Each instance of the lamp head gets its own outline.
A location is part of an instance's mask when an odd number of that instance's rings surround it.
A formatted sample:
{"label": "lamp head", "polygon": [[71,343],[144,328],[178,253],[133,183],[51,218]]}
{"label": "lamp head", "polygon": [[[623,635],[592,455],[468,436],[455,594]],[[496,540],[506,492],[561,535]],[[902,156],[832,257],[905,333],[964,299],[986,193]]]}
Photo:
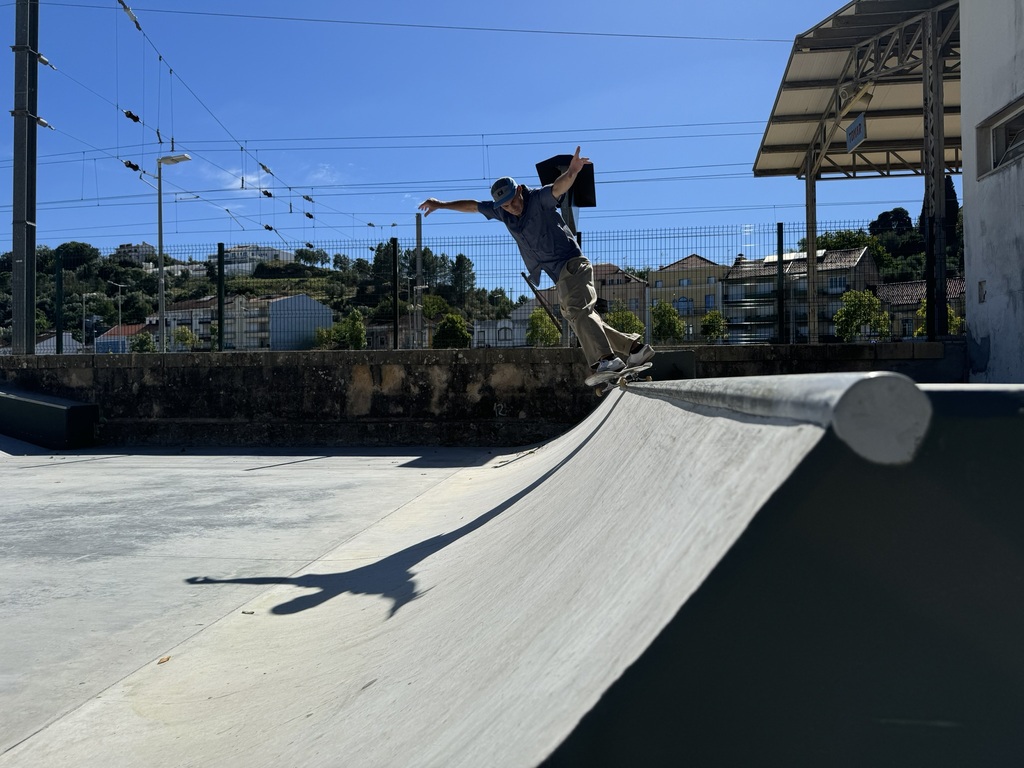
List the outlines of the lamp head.
{"label": "lamp head", "polygon": [[183,153],[181,154],[171,155],[158,158],[158,164],[163,165],[172,165],[191,160],[190,155]]}

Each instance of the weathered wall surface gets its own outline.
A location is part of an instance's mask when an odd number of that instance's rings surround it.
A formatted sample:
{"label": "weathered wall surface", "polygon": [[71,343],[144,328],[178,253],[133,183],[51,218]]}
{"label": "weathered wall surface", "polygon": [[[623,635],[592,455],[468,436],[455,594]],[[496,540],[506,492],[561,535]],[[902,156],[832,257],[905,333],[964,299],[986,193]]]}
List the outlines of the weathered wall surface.
{"label": "weathered wall surface", "polygon": [[[210,354],[85,355],[0,357],[0,381],[23,389],[100,405],[97,442],[112,445],[466,445],[524,446],[562,434],[590,413],[599,402],[582,382],[588,372],[579,349],[556,349],[275,352]],[[881,345],[722,346],[660,352],[651,371],[656,379],[885,370],[903,373],[920,382],[963,382],[967,355],[961,343]]]}
{"label": "weathered wall surface", "polygon": [[584,363],[574,349],[545,350],[457,350],[378,352],[305,352],[206,354],[47,356],[9,358],[0,362],[0,379],[26,389],[100,404],[99,442],[115,444],[177,443],[230,445],[465,444],[527,444],[564,432],[593,409],[595,397],[576,383],[585,376]]}
{"label": "weathered wall surface", "polygon": [[1024,85],[1024,54],[1020,42],[1024,35],[1024,0],[988,0],[961,3],[963,168],[965,261],[968,332],[970,343],[971,380],[980,383],[1024,383],[1024,345],[1021,340],[1024,313],[1024,159],[1018,158],[992,169],[990,158],[991,129],[986,130],[986,123],[1005,110],[1018,108]]}

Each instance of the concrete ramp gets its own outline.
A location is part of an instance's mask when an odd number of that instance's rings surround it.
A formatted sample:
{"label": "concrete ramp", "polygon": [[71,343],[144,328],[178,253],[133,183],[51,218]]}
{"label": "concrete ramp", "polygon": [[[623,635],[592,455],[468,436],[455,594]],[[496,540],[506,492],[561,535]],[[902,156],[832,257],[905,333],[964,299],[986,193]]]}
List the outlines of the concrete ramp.
{"label": "concrete ramp", "polygon": [[462,469],[300,571],[241,577],[216,573],[181,574],[184,595],[242,583],[264,588],[246,603],[2,754],[0,766],[227,766],[846,765],[964,765],[964,754],[989,765],[1021,743],[1024,691],[1024,526],[1020,503],[1007,492],[1022,472],[1022,388],[1001,388],[971,407],[958,389],[921,389],[899,375],[846,374],[643,384],[613,393],[586,421],[562,437],[537,448]]}

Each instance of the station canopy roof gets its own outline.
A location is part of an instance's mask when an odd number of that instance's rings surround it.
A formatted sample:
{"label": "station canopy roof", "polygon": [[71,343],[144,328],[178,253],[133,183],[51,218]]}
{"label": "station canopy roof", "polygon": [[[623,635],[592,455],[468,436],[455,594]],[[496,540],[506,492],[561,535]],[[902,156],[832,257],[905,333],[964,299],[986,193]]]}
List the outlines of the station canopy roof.
{"label": "station canopy roof", "polygon": [[[821,162],[816,178],[911,175],[924,173],[926,146],[924,75],[925,16],[935,19],[934,38],[942,53],[942,100],[944,107],[943,157],[947,172],[961,172],[960,69],[959,0],[855,0],[796,38],[753,169],[757,177],[778,176],[805,177],[808,152],[820,147]],[[851,152],[847,150],[846,128],[863,113],[866,139]]]}

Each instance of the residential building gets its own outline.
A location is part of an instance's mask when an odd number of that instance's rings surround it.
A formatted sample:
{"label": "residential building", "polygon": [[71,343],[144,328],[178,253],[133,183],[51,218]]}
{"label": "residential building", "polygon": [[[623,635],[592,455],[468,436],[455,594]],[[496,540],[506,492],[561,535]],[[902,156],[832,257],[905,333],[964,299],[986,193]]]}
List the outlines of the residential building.
{"label": "residential building", "polygon": [[[761,343],[778,342],[779,259],[775,255],[756,260],[749,260],[740,255],[723,281],[723,312],[727,322],[730,343]],[[818,251],[816,255],[819,341],[833,340],[835,336],[834,316],[842,306],[841,297],[846,291],[873,289],[880,283],[878,269],[867,247],[856,249]],[[783,254],[782,266],[785,331],[782,343],[806,342],[808,334],[808,293],[806,252]]]}
{"label": "residential building", "polygon": [[130,347],[132,338],[142,332],[149,332],[156,338],[158,328],[157,324],[148,325],[144,323],[138,324],[124,324],[111,328],[95,339],[94,346],[96,354],[119,353],[127,353],[131,351]]}
{"label": "residential building", "polygon": [[[225,249],[224,257],[225,275],[229,276],[238,275],[252,275],[258,263],[289,263],[295,261],[295,253],[266,246],[252,245],[240,245]],[[218,258],[217,254],[208,255],[208,260],[216,265]]]}
{"label": "residential building", "polygon": [[[53,355],[57,353],[57,334],[51,332],[38,335],[34,348],[35,355]],[[64,332],[62,336],[62,354],[73,354],[91,351],[79,341],[73,338],[72,332]],[[12,346],[1,346],[0,355],[12,355]]]}
{"label": "residential building", "polygon": [[118,246],[112,254],[112,258],[124,260],[130,260],[138,264],[142,264],[148,261],[155,261],[157,253],[155,247],[143,241],[141,244],[122,244]]}
{"label": "residential building", "polygon": [[518,347],[529,346],[527,339],[530,315],[541,305],[536,299],[530,299],[522,304],[515,306],[508,318],[475,321],[472,328],[473,340],[472,347]]}
{"label": "residential building", "polygon": [[[225,297],[224,326],[224,350],[295,350],[312,348],[317,328],[330,328],[333,324],[333,312],[331,308],[303,294],[291,296],[273,296],[254,298],[238,295]],[[174,303],[165,308],[168,350],[183,351],[174,341],[174,330],[179,327],[186,327],[198,338],[198,349],[212,349],[215,343],[218,300],[214,295],[197,299]],[[158,317],[152,316],[146,320],[155,323]]]}
{"label": "residential building", "polygon": [[259,310],[261,318],[265,313],[270,350],[301,350],[310,349],[314,346],[316,330],[320,328],[330,329],[333,324],[333,312],[331,308],[302,293],[293,296],[277,297],[250,302],[250,306]]}
{"label": "residential building", "polygon": [[649,275],[651,303],[664,302],[674,307],[683,322],[685,339],[692,340],[698,338],[701,318],[711,310],[722,308],[722,281],[729,271],[729,265],[718,264],[694,253],[669,265],[660,267]]}
{"label": "residential building", "polygon": [[646,322],[646,310],[647,302],[645,294],[646,284],[643,280],[613,264],[603,263],[593,265],[595,286],[598,297],[598,311],[602,313],[609,311],[618,303],[637,316],[642,322]]}
{"label": "residential building", "polygon": [[[430,318],[421,317],[416,311],[410,314],[402,314],[399,319],[399,349],[424,349],[431,348],[436,321]],[[393,349],[393,323],[377,323],[366,326],[367,348],[377,350]]]}
{"label": "residential building", "polygon": [[[882,284],[877,287],[876,294],[882,304],[883,311],[889,312],[893,339],[912,339],[923,324],[916,314],[926,297],[926,280]],[[965,278],[955,277],[946,279],[947,304],[955,317],[961,318],[965,316],[966,299],[965,294]]]}

